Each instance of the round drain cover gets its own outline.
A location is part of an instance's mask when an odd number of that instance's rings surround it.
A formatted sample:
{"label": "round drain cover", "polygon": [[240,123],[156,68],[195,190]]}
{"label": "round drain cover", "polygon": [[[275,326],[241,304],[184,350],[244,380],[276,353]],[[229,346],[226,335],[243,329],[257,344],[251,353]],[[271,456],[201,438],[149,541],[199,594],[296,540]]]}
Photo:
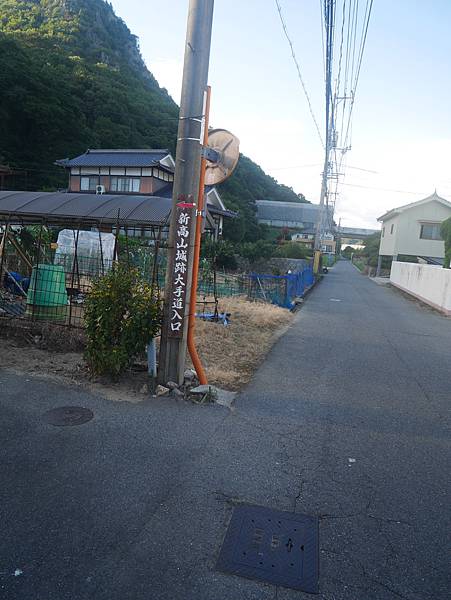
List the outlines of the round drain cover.
{"label": "round drain cover", "polygon": [[44,415],[44,420],[48,423],[55,426],[74,426],[81,425],[91,420],[94,416],[93,412],[89,409],[83,407],[71,406],[63,406],[47,411]]}

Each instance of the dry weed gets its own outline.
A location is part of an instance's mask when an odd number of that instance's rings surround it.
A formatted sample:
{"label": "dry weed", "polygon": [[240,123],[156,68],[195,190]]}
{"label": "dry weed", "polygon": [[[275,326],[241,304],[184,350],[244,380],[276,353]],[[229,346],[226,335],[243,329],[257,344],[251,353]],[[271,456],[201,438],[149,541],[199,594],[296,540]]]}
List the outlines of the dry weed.
{"label": "dry weed", "polygon": [[257,367],[269,350],[278,332],[292,321],[293,315],[288,310],[272,305],[247,301],[241,297],[220,299],[220,312],[231,312],[231,323],[225,327],[221,324],[196,320],[196,342],[198,351],[206,371],[210,383],[231,390],[237,390],[250,380]]}

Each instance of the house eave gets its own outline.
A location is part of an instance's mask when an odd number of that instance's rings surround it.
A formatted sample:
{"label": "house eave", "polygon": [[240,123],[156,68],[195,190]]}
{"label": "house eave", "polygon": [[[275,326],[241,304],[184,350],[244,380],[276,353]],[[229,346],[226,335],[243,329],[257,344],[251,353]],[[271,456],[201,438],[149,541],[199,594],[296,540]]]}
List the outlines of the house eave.
{"label": "house eave", "polygon": [[400,211],[394,209],[387,212],[381,216],[377,218],[378,223],[379,222],[383,222],[395,216],[400,214]]}

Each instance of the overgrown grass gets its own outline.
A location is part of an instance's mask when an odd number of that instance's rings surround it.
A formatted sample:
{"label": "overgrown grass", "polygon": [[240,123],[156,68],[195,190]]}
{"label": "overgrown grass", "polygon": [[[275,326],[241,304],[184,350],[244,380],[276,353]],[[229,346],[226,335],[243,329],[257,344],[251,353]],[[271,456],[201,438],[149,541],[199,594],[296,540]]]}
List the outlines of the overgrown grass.
{"label": "overgrown grass", "polygon": [[219,323],[204,322],[200,320],[196,320],[196,344],[210,383],[231,390],[237,390],[249,381],[258,366],[271,347],[278,333],[292,321],[294,315],[287,310],[273,305],[247,301],[244,297],[222,298],[220,304],[220,311],[231,312],[231,323],[225,327]]}
{"label": "overgrown grass", "polygon": [[366,265],[366,263],[365,259],[358,258],[354,258],[353,263],[360,271],[363,271]]}

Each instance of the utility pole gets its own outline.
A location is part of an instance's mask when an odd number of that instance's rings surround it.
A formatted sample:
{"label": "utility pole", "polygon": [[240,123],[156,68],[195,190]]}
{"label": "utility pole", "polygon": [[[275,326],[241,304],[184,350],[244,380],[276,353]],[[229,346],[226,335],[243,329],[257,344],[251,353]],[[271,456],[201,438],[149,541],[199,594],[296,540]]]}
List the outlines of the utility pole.
{"label": "utility pole", "polygon": [[165,289],[164,316],[161,339],[158,379],[162,385],[172,380],[180,385],[183,381],[187,342],[187,328],[189,311],[195,311],[195,305],[190,307],[190,295],[192,276],[193,250],[195,235],[204,124],[204,99],[208,78],[208,73],[214,0],[190,0],[189,5],[181,99],[176,154],[176,162],[168,245],[168,260]]}
{"label": "utility pole", "polygon": [[314,272],[317,273],[319,268],[321,249],[321,241],[323,234],[324,212],[324,207],[327,196],[327,187],[330,164],[330,157],[332,133],[333,129],[331,116],[332,100],[332,70],[333,48],[334,9],[335,0],[324,0],[325,12],[326,42],[326,126],[325,155],[320,198],[318,220],[317,218],[314,247]]}

